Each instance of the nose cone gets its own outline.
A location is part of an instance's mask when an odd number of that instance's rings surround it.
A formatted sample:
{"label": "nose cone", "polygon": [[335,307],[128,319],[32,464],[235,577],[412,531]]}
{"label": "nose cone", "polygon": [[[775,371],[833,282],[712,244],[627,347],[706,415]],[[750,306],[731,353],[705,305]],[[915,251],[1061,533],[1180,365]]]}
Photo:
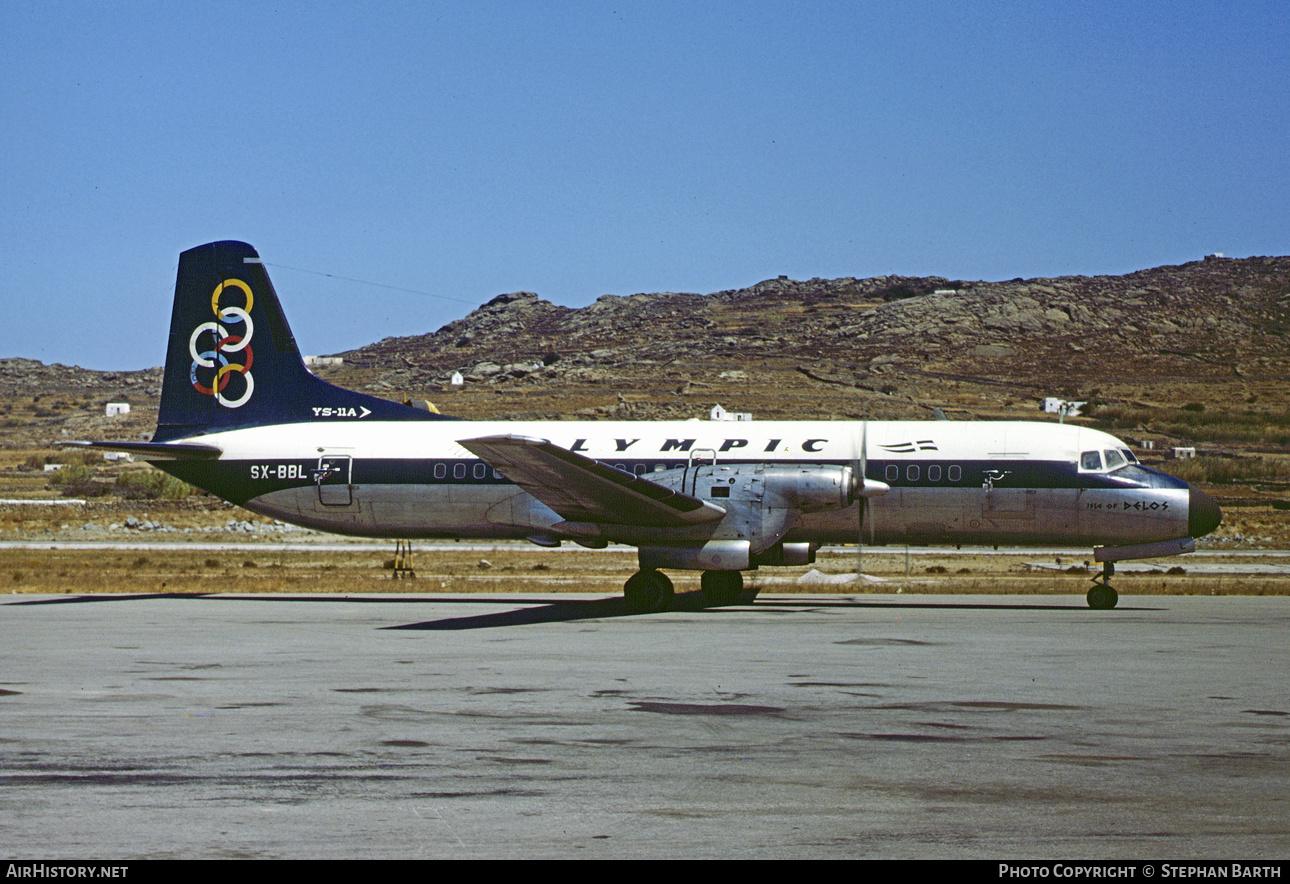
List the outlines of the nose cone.
{"label": "nose cone", "polygon": [[1210,496],[1193,488],[1189,492],[1189,506],[1188,529],[1189,535],[1194,538],[1199,538],[1211,532],[1220,524],[1222,516],[1220,509]]}

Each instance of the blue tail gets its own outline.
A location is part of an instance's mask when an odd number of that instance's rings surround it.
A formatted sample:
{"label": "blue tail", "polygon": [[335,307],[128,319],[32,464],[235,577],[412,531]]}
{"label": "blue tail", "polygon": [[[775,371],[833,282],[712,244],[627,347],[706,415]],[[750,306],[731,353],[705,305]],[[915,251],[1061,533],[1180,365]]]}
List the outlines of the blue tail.
{"label": "blue tail", "polygon": [[204,433],[258,426],[321,420],[366,421],[446,419],[442,416],[334,386],[313,375],[305,366],[262,261],[253,247],[239,241],[209,243],[181,253],[155,442],[163,442]]}

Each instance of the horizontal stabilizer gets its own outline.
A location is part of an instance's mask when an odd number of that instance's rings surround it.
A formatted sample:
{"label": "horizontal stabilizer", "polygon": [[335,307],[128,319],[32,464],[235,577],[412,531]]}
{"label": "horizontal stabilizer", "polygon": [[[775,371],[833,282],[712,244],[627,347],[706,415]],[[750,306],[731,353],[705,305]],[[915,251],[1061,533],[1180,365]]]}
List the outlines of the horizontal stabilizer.
{"label": "horizontal stabilizer", "polygon": [[658,527],[682,527],[717,520],[726,514],[722,508],[567,450],[544,439],[505,435],[463,440],[460,444],[570,522]]}
{"label": "horizontal stabilizer", "polygon": [[115,442],[113,441],[66,441],[57,443],[57,447],[80,448],[125,452],[143,457],[148,460],[209,460],[218,458],[222,453],[222,449],[214,445],[198,443]]}

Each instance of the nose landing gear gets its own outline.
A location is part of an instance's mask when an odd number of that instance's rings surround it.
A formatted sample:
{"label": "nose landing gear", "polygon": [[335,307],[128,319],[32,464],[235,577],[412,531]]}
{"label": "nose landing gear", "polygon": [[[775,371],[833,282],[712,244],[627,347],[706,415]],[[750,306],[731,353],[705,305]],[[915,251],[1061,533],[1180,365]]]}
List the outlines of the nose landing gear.
{"label": "nose landing gear", "polygon": [[1093,578],[1095,585],[1087,592],[1086,599],[1089,607],[1098,610],[1106,610],[1113,609],[1118,604],[1118,594],[1114,588],[1110,586],[1109,581],[1115,570],[1113,562],[1108,561],[1103,563],[1103,570],[1098,576]]}

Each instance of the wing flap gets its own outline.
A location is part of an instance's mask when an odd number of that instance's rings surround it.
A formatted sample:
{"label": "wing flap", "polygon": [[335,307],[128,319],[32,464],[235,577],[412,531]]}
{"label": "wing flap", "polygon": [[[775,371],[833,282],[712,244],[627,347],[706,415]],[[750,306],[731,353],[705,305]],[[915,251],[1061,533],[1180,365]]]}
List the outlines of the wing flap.
{"label": "wing flap", "polygon": [[726,514],[722,508],[567,450],[544,439],[506,435],[463,440],[459,443],[568,521],[653,527],[682,527],[717,520]]}

